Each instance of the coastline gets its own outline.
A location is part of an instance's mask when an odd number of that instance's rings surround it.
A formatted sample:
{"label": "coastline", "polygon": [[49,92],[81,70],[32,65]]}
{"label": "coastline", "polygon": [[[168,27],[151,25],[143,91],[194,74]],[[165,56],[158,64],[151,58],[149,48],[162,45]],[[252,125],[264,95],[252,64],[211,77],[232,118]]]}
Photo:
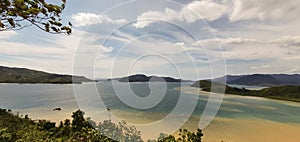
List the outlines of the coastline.
{"label": "coastline", "polygon": [[[278,98],[267,97],[259,96],[242,95],[234,94],[224,94],[224,98],[226,96],[228,98],[232,97],[235,98],[239,97],[240,98],[245,98],[254,99],[265,100],[263,99],[267,100],[277,102],[275,101],[280,102],[295,103],[300,105],[300,101],[294,100],[295,101],[286,99]],[[185,93],[190,94],[196,94],[191,92],[192,91],[199,91],[199,95],[204,94],[204,95],[208,95],[211,93],[206,91],[201,90],[201,88],[191,87],[187,86],[189,87],[181,87],[182,91],[183,91],[184,89]],[[179,87],[175,88],[175,89],[180,91],[180,87]]]}
{"label": "coastline", "polygon": [[[204,135],[203,142],[218,142],[222,141],[231,142],[256,142],[275,141],[296,142],[297,139],[300,139],[300,135],[297,134],[300,130],[300,123],[284,123],[254,118],[233,118],[215,117],[213,121],[205,128],[203,130]],[[38,119],[43,119],[50,120],[58,124],[65,119],[71,119],[72,112],[77,109],[64,109],[61,111],[49,111],[43,115],[39,115],[38,111],[44,112],[50,109],[44,108],[36,108],[38,109],[24,110],[19,114],[28,114],[33,120]],[[143,113],[139,113],[127,111],[119,110],[112,110],[112,114],[120,118],[112,117],[112,122],[118,122],[118,120],[123,119],[127,121],[129,125],[135,125],[131,123],[142,124],[148,124],[156,121],[154,118],[160,117],[166,114],[161,113],[153,113],[149,114],[153,117],[131,117],[137,115],[143,115]],[[188,129],[192,131],[196,131],[201,115],[192,115],[191,118],[181,127]],[[86,113],[85,117],[90,117],[97,122],[97,120],[103,120],[108,118],[106,110],[99,113],[95,113],[92,111]],[[145,140],[156,138],[160,132],[150,132],[142,131],[142,138]],[[159,128],[154,128],[157,130],[162,130],[169,126],[160,125]],[[174,135],[177,136],[179,132],[175,132]],[[136,125],[139,131],[139,125]],[[14,109],[13,112],[17,112]]]}

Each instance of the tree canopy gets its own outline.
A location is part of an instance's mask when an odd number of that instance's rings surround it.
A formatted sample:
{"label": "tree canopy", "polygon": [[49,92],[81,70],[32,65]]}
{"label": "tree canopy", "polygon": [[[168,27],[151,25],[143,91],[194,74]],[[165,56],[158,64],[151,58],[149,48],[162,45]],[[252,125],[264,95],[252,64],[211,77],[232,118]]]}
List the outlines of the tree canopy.
{"label": "tree canopy", "polygon": [[56,34],[64,33],[67,34],[71,34],[72,30],[72,25],[70,22],[66,25],[62,24],[61,14],[65,7],[66,0],[61,0],[61,5],[51,4],[44,1],[46,0],[0,0],[0,31],[13,30],[19,30],[31,26],[35,26],[40,29],[46,32]]}
{"label": "tree canopy", "polygon": [[[106,120],[102,122],[97,125],[95,122],[91,123],[91,119],[88,120],[84,118],[84,111],[78,110],[72,114],[72,120],[67,119],[63,122],[62,120],[58,127],[56,124],[47,120],[32,120],[26,114],[24,118],[21,114],[21,116],[13,114],[11,110],[1,109],[0,107],[0,142],[34,142],[38,141],[47,142],[60,142],[64,141],[71,142],[118,142],[116,141],[125,142],[143,142],[141,136],[141,132],[136,129],[136,127],[127,125],[125,121],[114,123],[110,120]],[[173,135],[161,134],[157,140],[148,140],[148,142],[201,142],[201,138],[203,134],[201,130],[197,128],[197,132],[191,132],[185,129],[179,129],[179,135],[177,138]],[[92,127],[92,125],[96,125]]]}

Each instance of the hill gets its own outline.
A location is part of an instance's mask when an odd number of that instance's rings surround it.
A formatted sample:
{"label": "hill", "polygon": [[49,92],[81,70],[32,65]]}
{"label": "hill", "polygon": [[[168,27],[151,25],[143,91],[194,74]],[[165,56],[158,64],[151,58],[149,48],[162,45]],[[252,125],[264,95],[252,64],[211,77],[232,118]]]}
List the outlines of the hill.
{"label": "hill", "polygon": [[275,78],[271,75],[255,74],[251,75],[249,75],[243,76],[234,80],[229,81],[228,84],[232,84],[247,85],[257,85],[255,86],[263,85],[267,86],[278,85],[285,84],[285,82],[283,81],[281,81]]}
{"label": "hill", "polygon": [[300,75],[298,74],[288,75],[290,74],[253,74],[251,75],[229,75],[219,78],[213,79],[214,81],[219,82],[220,82],[226,78],[226,80],[227,84],[244,85],[257,86],[261,85],[262,86],[272,86],[291,85],[300,85]]}
{"label": "hill", "polygon": [[125,77],[119,79],[120,82],[185,82],[185,80],[170,78],[172,77],[164,77],[152,76],[148,76],[141,74],[135,74],[137,75],[133,75]]}
{"label": "hill", "polygon": [[[294,86],[290,85],[284,86],[278,86],[267,88],[260,90],[250,90],[243,88],[242,89],[234,87],[230,87],[230,86],[219,83],[215,83],[214,92],[219,92],[227,94],[239,95],[246,96],[254,96],[270,98],[275,99],[286,100],[291,101],[300,102],[300,86]],[[196,82],[190,87],[194,87],[201,88],[201,90],[208,92],[211,92],[211,85],[212,85],[211,81],[207,80],[201,80]],[[224,90],[224,86],[225,88],[225,93]]]}
{"label": "hill", "polygon": [[60,84],[79,83],[86,82],[90,82],[93,81],[82,76],[63,75],[59,74],[54,74],[40,71],[23,68],[15,68],[0,66],[0,83],[47,83]]}

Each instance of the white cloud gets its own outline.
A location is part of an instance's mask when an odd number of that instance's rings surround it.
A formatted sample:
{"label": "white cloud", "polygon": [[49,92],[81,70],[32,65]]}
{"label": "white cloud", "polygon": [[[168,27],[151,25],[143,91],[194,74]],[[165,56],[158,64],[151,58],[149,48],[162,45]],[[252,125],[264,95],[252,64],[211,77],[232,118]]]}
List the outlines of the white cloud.
{"label": "white cloud", "polygon": [[201,1],[194,1],[190,3],[182,9],[181,10],[179,14],[179,17],[184,19],[189,23],[190,23],[194,22],[203,18],[209,21],[212,21],[217,19],[224,15],[227,10],[227,7],[223,4],[218,3],[211,0],[203,0]]}
{"label": "white cloud", "polygon": [[168,8],[163,11],[148,11],[143,13],[137,17],[137,22],[132,25],[138,28],[143,28],[157,21],[183,21],[188,23],[192,23],[198,20],[204,19],[209,21],[213,21],[225,16],[232,22],[235,22],[243,20],[269,20],[294,19],[299,18],[300,8],[299,10],[300,0],[225,0],[221,1],[211,0],[202,0],[200,1],[193,1],[182,8],[178,11]]}
{"label": "white cloud", "polygon": [[113,51],[113,47],[107,47],[101,46],[103,47],[99,50],[103,53],[109,53]]}
{"label": "white cloud", "polygon": [[230,21],[235,22],[241,20],[248,20],[257,19],[262,20],[271,19],[278,19],[285,18],[283,19],[290,18],[295,18],[299,17],[300,9],[299,10],[300,1],[298,0],[233,0],[229,1],[231,9],[229,12],[229,17]]}
{"label": "white cloud", "polygon": [[157,21],[169,21],[174,20],[178,13],[175,11],[171,9],[168,8],[164,10],[164,12],[153,11],[149,11],[144,13],[137,18],[137,22],[133,24],[134,27],[139,28],[143,28]]}
{"label": "white cloud", "polygon": [[211,43],[229,44],[261,44],[265,42],[256,39],[252,39],[246,38],[236,37],[238,38],[224,38],[208,39],[198,41],[192,45],[198,46],[201,45],[205,45]]}
{"label": "white cloud", "polygon": [[238,37],[232,38],[224,38],[208,39],[200,40],[193,44],[194,46],[205,45],[211,43],[218,43],[226,45],[233,45],[237,44],[238,45],[257,44],[265,44],[274,45],[277,47],[300,47],[300,36],[283,36],[283,37],[273,40],[266,40],[266,41],[255,39]]}
{"label": "white cloud", "polygon": [[137,28],[143,28],[157,21],[172,21],[176,20],[180,21],[184,21],[188,23],[192,23],[198,20],[205,19],[211,21],[215,20],[219,18],[225,14],[226,10],[226,6],[212,1],[210,0],[203,0],[201,1],[194,1],[185,6],[178,12],[169,8],[166,8],[163,12],[153,11],[148,11],[143,13],[137,18],[137,22],[132,25],[136,27]]}
{"label": "white cloud", "polygon": [[[75,55],[84,55],[96,58],[95,54],[99,53],[99,56],[104,57],[108,55],[114,49],[111,47],[106,47],[99,44],[94,44],[98,37],[95,35],[86,35],[84,39],[82,36],[83,32],[75,29],[74,30],[71,36],[57,35],[53,36],[53,42],[56,44],[46,44],[42,46],[31,43],[25,43],[17,42],[6,40],[0,40],[1,44],[0,49],[0,54],[4,54],[4,59],[0,60],[0,64],[6,66],[13,66],[29,68],[51,72],[67,74],[72,74],[74,59]],[[82,72],[76,72],[76,74],[85,75],[92,78],[92,73],[86,71],[84,65],[82,65]],[[9,57],[6,60],[5,57]],[[87,64],[84,61],[83,64]],[[1,34],[5,32],[0,32]]]}
{"label": "white cloud", "polygon": [[99,24],[105,23],[114,24],[123,24],[127,22],[127,20],[125,19],[118,19],[116,20],[112,19],[106,15],[99,15],[92,13],[78,13],[73,15],[72,14],[72,18],[74,22],[75,26],[83,26]]}
{"label": "white cloud", "polygon": [[300,47],[300,36],[285,36],[279,39],[273,40],[270,41],[270,43],[278,44],[282,47]]}
{"label": "white cloud", "polygon": [[[231,38],[209,39],[201,40],[195,43],[194,46],[208,47],[205,49],[214,51],[213,53],[218,54],[215,52],[218,52],[214,46],[219,42],[223,48],[223,52],[224,57],[227,62],[228,70],[231,73],[239,73],[243,72],[244,73],[249,71],[262,72],[266,71],[267,73],[274,72],[290,72],[289,69],[293,68],[294,64],[295,66],[299,60],[298,54],[300,50],[296,51],[297,50],[291,51],[286,51],[286,48],[280,48],[284,45],[295,46],[299,43],[298,36],[289,36],[287,37],[282,37],[275,40],[262,40],[247,38],[238,37],[236,38]],[[244,66],[240,68],[236,68],[236,66]],[[295,54],[289,54],[289,52],[293,52]]]}
{"label": "white cloud", "polygon": [[221,39],[221,43],[224,44],[251,44],[262,43],[264,42],[255,39],[241,38],[228,38],[226,39]]}
{"label": "white cloud", "polygon": [[269,65],[261,65],[259,66],[254,66],[250,68],[253,70],[263,70],[270,69],[273,67]]}

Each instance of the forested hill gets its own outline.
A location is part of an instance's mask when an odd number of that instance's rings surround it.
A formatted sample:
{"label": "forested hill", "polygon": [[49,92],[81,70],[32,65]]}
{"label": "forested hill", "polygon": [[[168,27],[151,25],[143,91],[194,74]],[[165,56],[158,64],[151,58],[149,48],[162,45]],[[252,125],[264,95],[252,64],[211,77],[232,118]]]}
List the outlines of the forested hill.
{"label": "forested hill", "polygon": [[87,82],[91,82],[92,80],[82,76],[76,76],[68,75],[54,74],[40,71],[23,68],[15,68],[0,66],[0,83],[44,83],[63,84],[78,83]]}
{"label": "forested hill", "polygon": [[188,80],[177,79],[170,77],[165,77],[151,76],[147,76],[143,74],[135,74],[137,75],[132,75],[118,79],[121,82],[188,82]]}
{"label": "forested hill", "polygon": [[[227,94],[239,95],[246,96],[254,96],[270,98],[275,99],[286,100],[291,101],[300,102],[300,86],[294,86],[290,85],[284,86],[276,86],[267,88],[260,90],[250,90],[243,88],[242,89],[234,87],[230,87],[230,86],[215,82],[214,85],[214,92],[219,92]],[[201,90],[209,92],[213,91],[211,89],[212,84],[210,80],[201,80],[196,82],[190,87],[194,87],[201,88]]]}
{"label": "forested hill", "polygon": [[256,86],[260,85],[265,86],[273,86],[292,85],[299,85],[300,87],[300,75],[298,74],[257,74],[254,74],[250,75],[228,75],[224,77],[213,79],[217,82],[219,82],[225,79],[226,77],[226,80],[227,84],[246,85],[252,85]]}

